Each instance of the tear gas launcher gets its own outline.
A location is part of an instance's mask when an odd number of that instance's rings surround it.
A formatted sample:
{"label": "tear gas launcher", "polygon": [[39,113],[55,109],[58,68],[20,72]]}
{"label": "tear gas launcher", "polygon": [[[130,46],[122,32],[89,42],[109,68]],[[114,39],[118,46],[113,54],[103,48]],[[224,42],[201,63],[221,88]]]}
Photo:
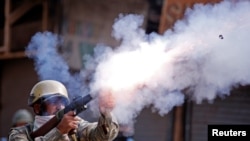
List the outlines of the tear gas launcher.
{"label": "tear gas launcher", "polygon": [[87,96],[80,96],[77,98],[76,98],[68,105],[63,109],[57,112],[55,116],[39,128],[35,131],[30,133],[31,138],[33,139],[39,136],[43,136],[47,133],[52,129],[57,126],[63,117],[63,115],[70,111],[75,111],[76,113],[76,115],[83,111],[85,111],[87,109],[87,105],[86,104],[92,100],[92,97],[89,95],[85,95]]}

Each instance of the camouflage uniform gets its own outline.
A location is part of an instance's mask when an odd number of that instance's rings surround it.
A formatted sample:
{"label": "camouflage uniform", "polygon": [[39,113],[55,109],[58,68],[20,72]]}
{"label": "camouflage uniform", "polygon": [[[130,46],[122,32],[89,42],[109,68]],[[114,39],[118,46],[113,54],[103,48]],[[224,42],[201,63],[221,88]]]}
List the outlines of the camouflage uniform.
{"label": "camouflage uniform", "polygon": [[[46,135],[35,138],[35,141],[69,141],[73,140],[84,141],[111,141],[117,136],[119,128],[117,122],[111,114],[110,113],[105,115],[102,114],[100,117],[98,122],[91,123],[87,121],[83,120],[80,121],[76,134],[74,134],[76,138],[74,138],[70,135],[63,135],[59,132],[57,128],[54,128],[46,134]],[[14,128],[11,129],[9,133],[8,141],[33,141],[30,136],[30,132],[31,133],[33,129],[33,125],[29,124],[28,125]]]}

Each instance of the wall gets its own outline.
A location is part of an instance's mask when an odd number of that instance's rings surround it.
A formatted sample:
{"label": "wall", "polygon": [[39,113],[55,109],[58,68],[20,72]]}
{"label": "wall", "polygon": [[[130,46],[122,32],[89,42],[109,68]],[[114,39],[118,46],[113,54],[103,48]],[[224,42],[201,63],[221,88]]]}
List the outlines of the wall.
{"label": "wall", "polygon": [[89,0],[74,0],[70,1],[64,1],[63,6],[62,30],[62,34],[65,39],[65,50],[67,50],[65,56],[68,56],[67,60],[68,60],[70,66],[74,69],[81,69],[83,66],[82,58],[81,58],[83,54],[87,54],[92,53],[94,45],[102,43],[108,45],[113,46],[117,45],[117,41],[116,41],[111,37],[112,27],[113,23],[120,13],[125,14],[140,14],[145,16],[146,19],[148,9],[148,5],[147,1],[141,0],[116,1],[116,0],[95,1]]}
{"label": "wall", "polygon": [[164,0],[163,8],[162,9],[162,13],[160,21],[159,29],[159,33],[164,33],[165,30],[172,27],[177,20],[182,18],[186,9],[186,8],[191,7],[195,4],[202,3],[200,4],[209,3],[216,3],[222,0],[184,0],[186,1],[178,0]]}
{"label": "wall", "polygon": [[34,69],[32,61],[26,58],[22,58],[24,59],[3,60],[2,59],[0,63],[1,71],[1,79],[0,84],[1,82],[0,95],[0,137],[7,136],[9,129],[11,125],[12,115],[13,117],[14,112],[20,108],[25,108],[29,110],[33,113],[32,109],[31,108],[27,106],[27,102],[29,94],[30,91],[33,85],[38,81],[37,79],[37,75]]}
{"label": "wall", "polygon": [[249,125],[250,123],[250,109],[249,111],[250,105],[250,94],[249,96],[250,90],[250,86],[245,86],[247,87],[242,87],[238,89],[233,90],[230,95],[223,98],[218,98],[212,103],[203,102],[202,104],[189,103],[189,111],[186,115],[191,117],[186,119],[190,119],[190,121],[187,121],[187,125],[191,125],[190,126],[186,126],[186,141],[206,141],[207,139],[207,129],[209,124],[222,125],[232,125],[237,124],[242,125]]}

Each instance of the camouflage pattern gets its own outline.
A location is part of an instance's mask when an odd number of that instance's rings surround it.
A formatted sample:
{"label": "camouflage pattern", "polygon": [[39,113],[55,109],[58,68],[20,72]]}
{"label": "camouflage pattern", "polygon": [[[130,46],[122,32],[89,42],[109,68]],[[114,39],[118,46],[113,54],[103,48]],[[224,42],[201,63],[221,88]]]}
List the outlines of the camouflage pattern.
{"label": "camouflage pattern", "polygon": [[[44,136],[39,137],[35,138],[35,141],[70,141],[74,140],[81,141],[110,141],[114,140],[118,133],[119,129],[118,123],[115,119],[110,113],[106,113],[105,115],[102,114],[97,122],[90,123],[90,122],[83,120],[79,123],[76,134],[73,134],[73,136],[67,135],[63,135],[56,129],[58,128],[54,128]],[[32,140],[29,135],[33,129],[33,125],[29,125],[23,126],[10,129],[9,135],[8,137],[8,141],[32,141]]]}

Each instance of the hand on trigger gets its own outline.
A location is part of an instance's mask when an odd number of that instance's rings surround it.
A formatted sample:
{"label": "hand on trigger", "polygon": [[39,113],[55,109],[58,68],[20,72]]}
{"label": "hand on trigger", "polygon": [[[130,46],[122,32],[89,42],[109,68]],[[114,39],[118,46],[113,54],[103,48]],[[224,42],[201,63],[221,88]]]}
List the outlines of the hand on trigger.
{"label": "hand on trigger", "polygon": [[71,111],[67,113],[63,116],[63,117],[59,124],[57,125],[57,129],[62,133],[60,134],[65,134],[70,132],[70,131],[78,128],[78,124],[80,120],[81,119],[77,116],[74,115],[76,114],[72,111]]}

